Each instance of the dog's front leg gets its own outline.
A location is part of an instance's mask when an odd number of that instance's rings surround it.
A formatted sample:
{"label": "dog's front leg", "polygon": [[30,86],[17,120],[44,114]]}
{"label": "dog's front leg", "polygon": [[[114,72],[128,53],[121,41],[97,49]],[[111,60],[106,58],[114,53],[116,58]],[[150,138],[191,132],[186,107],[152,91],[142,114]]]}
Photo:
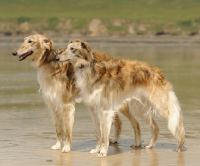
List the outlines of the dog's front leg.
{"label": "dog's front leg", "polygon": [[90,111],[92,118],[95,128],[96,140],[97,138],[97,144],[95,148],[90,151],[90,153],[94,154],[92,153],[98,153],[100,152],[101,140],[100,125],[99,119],[98,116],[97,110],[96,110],[92,107],[90,107]]}
{"label": "dog's front leg", "polygon": [[106,157],[107,155],[109,144],[109,136],[110,132],[113,119],[114,115],[115,115],[114,111],[110,110],[106,110],[106,111],[101,110],[99,114],[100,126],[101,136],[101,140],[102,138],[100,153],[99,151],[98,157]]}
{"label": "dog's front leg", "polygon": [[56,144],[51,147],[51,150],[56,150],[61,149],[62,145],[62,141],[64,133],[63,132],[62,124],[62,120],[60,112],[57,111],[52,109],[52,112],[54,116],[55,126],[56,130],[57,138]]}
{"label": "dog's front leg", "polygon": [[64,147],[63,145],[62,152],[63,152],[67,153],[71,151],[72,137],[72,133],[74,121],[74,118],[75,108],[73,103],[69,103],[64,106],[63,113],[63,121],[64,131],[65,129],[64,133],[64,137],[63,141]]}

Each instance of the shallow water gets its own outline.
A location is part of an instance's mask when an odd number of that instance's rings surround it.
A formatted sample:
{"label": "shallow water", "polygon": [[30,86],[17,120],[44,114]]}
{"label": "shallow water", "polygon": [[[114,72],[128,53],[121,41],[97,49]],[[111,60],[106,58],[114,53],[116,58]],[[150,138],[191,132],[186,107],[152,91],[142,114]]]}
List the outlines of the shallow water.
{"label": "shallow water", "polygon": [[[39,87],[36,78],[36,71],[32,67],[29,59],[19,62],[17,57],[11,55],[12,50],[19,44],[11,45],[4,44],[0,45],[0,54],[1,58],[0,65],[0,165],[6,166],[27,165],[54,165],[58,166],[67,165],[121,165],[134,165],[138,166],[149,165],[176,165],[180,166],[187,165],[200,165],[200,119],[200,87],[200,48],[198,44],[186,45],[174,44],[127,44],[91,43],[93,49],[101,52],[105,52],[116,57],[143,60],[162,69],[166,78],[173,84],[176,93],[180,101],[183,112],[186,137],[185,152],[177,153],[172,150],[176,148],[176,141],[167,128],[167,123],[163,119],[156,117],[156,120],[160,129],[159,138],[154,149],[149,150],[141,149],[133,149],[129,147],[133,141],[133,131],[128,121],[122,115],[123,125],[120,141],[118,145],[111,145],[109,148],[108,157],[102,159],[88,153],[91,148],[95,145],[95,138],[92,121],[89,113],[83,104],[76,104],[76,111],[73,135],[73,152],[69,153],[61,153],[61,151],[51,151],[50,148],[55,142],[55,133],[53,121],[50,113],[45,106],[40,94],[37,92]],[[147,144],[150,138],[150,132],[148,126],[139,119],[141,125],[143,146]],[[64,47],[64,45],[58,45],[55,47]]]}

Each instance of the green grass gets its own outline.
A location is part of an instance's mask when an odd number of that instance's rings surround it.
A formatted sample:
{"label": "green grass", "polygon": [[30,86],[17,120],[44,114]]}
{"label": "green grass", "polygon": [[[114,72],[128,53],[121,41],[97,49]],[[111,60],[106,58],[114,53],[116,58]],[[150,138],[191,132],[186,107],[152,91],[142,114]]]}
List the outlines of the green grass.
{"label": "green grass", "polygon": [[[114,19],[123,19],[133,21],[137,23],[144,22],[153,25],[154,30],[158,31],[163,30],[163,27],[170,23],[181,28],[185,30],[191,29],[193,31],[197,31],[200,27],[200,0],[0,0],[0,22],[15,22],[18,24],[25,22],[36,22],[40,23],[41,20],[44,20],[46,29],[55,29],[59,22],[63,18],[70,18],[74,20],[73,28],[76,29],[86,28],[88,21],[93,18],[98,18],[108,21]],[[119,31],[123,30],[124,26],[120,27],[116,27],[108,24],[108,29],[114,31]]]}
{"label": "green grass", "polygon": [[17,23],[20,24],[27,21],[28,22],[30,22],[31,19],[27,17],[20,17],[17,19]]}
{"label": "green grass", "polygon": [[73,21],[73,25],[72,29],[76,30],[84,28],[87,26],[87,20],[83,19],[76,19],[74,20]]}
{"label": "green grass", "polygon": [[24,17],[33,18],[83,18],[87,19],[94,18],[110,19],[117,18],[126,19],[143,20],[152,19],[159,23],[164,23],[168,21],[176,21],[192,19],[200,16],[200,0],[144,0],[83,0],[85,1],[77,0],[15,0],[0,0],[0,19],[7,19]]}
{"label": "green grass", "polygon": [[48,22],[50,30],[51,29],[55,29],[59,22],[59,19],[55,17],[51,17],[53,18],[48,18]]}

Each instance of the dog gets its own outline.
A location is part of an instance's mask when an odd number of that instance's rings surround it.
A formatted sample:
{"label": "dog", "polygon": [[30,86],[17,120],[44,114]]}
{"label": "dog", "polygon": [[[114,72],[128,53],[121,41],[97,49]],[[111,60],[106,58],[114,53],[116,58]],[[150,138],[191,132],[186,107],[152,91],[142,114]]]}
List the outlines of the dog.
{"label": "dog", "polygon": [[[56,55],[62,53],[65,49],[53,49],[53,41],[45,35],[38,34],[34,34],[29,36],[25,38],[23,43],[16,49],[11,53],[15,56],[19,56],[19,62],[29,58],[32,60],[32,65],[36,68],[37,72],[37,79],[45,102],[48,107],[51,111],[53,115],[55,124],[57,139],[56,144],[51,147],[52,150],[57,150],[62,148],[62,152],[71,152],[72,134],[72,129],[74,121],[75,105],[76,102],[80,102],[79,91],[76,87],[75,84],[74,70],[72,66],[69,62],[60,62],[56,61]],[[120,112],[126,116],[130,121],[134,130],[135,134],[135,141],[132,146],[140,146],[141,144],[140,130],[139,125],[136,119],[130,114],[128,104],[124,103],[120,108]],[[115,128],[114,137],[111,141],[113,143],[117,142],[121,131],[121,127],[122,123],[120,119],[117,114],[113,119],[113,123]],[[110,59],[111,57],[105,54],[94,53],[97,61],[101,61]],[[93,108],[91,105],[90,110],[94,122],[97,126],[98,124],[95,119],[96,119]],[[97,134],[97,147],[99,147],[100,139],[99,134]],[[99,129],[96,133],[100,133]],[[90,50],[89,46],[86,47]]]}
{"label": "dog", "polygon": [[[57,54],[62,52],[64,49],[53,49],[53,41],[49,38],[43,35],[38,34],[34,34],[25,38],[23,43],[18,48],[14,50],[12,54],[15,56],[19,56],[19,61],[22,61],[29,57],[32,61],[32,65],[37,69],[37,79],[40,86],[40,90],[42,93],[45,102],[48,107],[51,111],[53,115],[55,123],[57,138],[56,144],[51,147],[52,150],[56,150],[62,148],[62,152],[68,152],[71,150],[72,134],[72,128],[74,121],[75,104],[76,96],[78,95],[78,91],[75,85],[75,81],[74,77],[73,68],[69,63],[60,63],[54,60]],[[62,147],[62,143],[64,144],[63,149]]]}
{"label": "dog", "polygon": [[180,106],[177,98],[170,82],[165,79],[161,70],[148,64],[149,63],[134,60],[116,59],[111,59],[107,61],[99,62],[96,61],[91,51],[87,49],[87,42],[72,42],[67,47],[65,51],[58,55],[57,60],[64,62],[68,61],[73,65],[76,81],[76,85],[80,90],[80,94],[85,104],[94,107],[96,111],[95,112],[100,125],[99,126],[101,141],[101,146],[99,150],[98,157],[105,157],[107,154],[109,143],[108,138],[113,118],[122,102],[129,101],[131,106],[136,108],[144,114],[148,114],[151,118],[152,114],[157,114],[164,118],[168,121],[168,128],[178,141],[178,146],[177,151],[182,151],[185,140],[185,133],[183,123],[183,119]]}

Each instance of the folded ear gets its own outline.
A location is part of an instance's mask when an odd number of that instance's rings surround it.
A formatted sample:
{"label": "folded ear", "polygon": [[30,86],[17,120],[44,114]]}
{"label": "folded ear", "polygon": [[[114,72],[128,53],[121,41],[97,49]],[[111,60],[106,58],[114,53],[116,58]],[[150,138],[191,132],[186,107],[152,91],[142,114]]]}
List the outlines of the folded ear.
{"label": "folded ear", "polygon": [[43,39],[42,44],[43,42],[43,46],[48,50],[51,50],[53,45],[53,41],[52,43],[51,39],[47,38],[45,39]]}
{"label": "folded ear", "polygon": [[90,45],[86,42],[85,41],[81,41],[81,47],[89,52],[91,51]]}
{"label": "folded ear", "polygon": [[43,38],[42,40],[41,38],[41,46],[44,48],[39,59],[37,61],[37,66],[40,67],[44,62],[48,56],[50,51],[51,51],[51,50],[53,46],[53,41],[52,43],[51,39],[47,38]]}

